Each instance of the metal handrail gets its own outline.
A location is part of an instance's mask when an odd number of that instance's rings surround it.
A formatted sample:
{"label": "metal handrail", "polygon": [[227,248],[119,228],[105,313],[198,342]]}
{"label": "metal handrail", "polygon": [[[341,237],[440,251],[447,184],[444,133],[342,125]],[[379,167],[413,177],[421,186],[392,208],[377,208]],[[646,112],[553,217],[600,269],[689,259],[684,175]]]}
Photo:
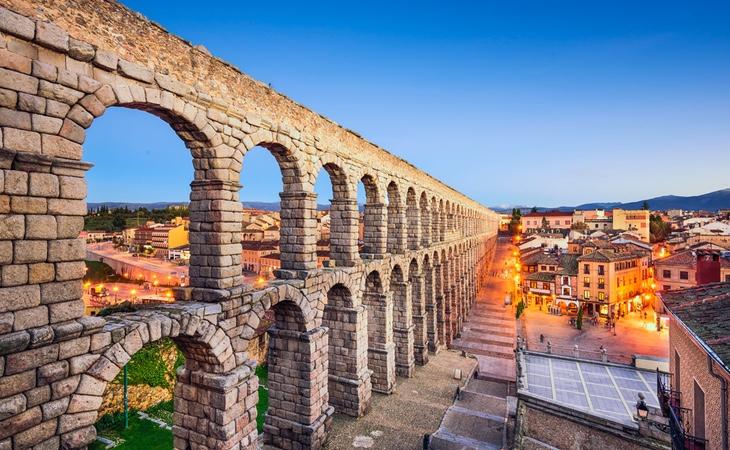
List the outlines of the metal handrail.
{"label": "metal handrail", "polygon": [[690,434],[692,419],[692,409],[681,407],[681,392],[669,389],[671,377],[671,374],[663,374],[657,371],[657,391],[660,404],[662,411],[669,419],[670,431],[673,449],[678,450],[706,450],[708,441]]}

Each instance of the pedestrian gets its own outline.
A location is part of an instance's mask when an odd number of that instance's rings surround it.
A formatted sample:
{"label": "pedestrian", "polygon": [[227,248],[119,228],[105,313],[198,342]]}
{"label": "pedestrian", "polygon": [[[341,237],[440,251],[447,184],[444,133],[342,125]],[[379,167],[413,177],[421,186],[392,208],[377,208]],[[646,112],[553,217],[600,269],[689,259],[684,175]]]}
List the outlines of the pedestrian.
{"label": "pedestrian", "polygon": [[544,335],[542,334],[540,334],[540,342],[543,343],[544,341]]}

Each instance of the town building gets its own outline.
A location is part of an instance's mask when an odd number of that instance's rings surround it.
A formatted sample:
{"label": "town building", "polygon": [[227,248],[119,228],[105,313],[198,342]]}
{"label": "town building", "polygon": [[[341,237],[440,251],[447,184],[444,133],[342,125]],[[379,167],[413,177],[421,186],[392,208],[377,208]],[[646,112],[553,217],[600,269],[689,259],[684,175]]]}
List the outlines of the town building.
{"label": "town building", "polygon": [[161,258],[169,258],[169,250],[189,245],[189,240],[188,221],[178,217],[166,224],[148,223],[136,229],[133,241],[133,245],[140,247],[146,247],[151,248],[154,256]]}
{"label": "town building", "polygon": [[696,286],[696,279],[697,259],[695,253],[690,250],[684,250],[666,257],[655,260],[654,263],[655,282],[658,290],[665,291],[688,288]]}
{"label": "town building", "polygon": [[650,229],[649,225],[650,217],[650,211],[646,210],[632,210],[614,209],[612,212],[612,229],[617,230],[623,230],[634,231],[638,233],[644,242],[650,242]]}
{"label": "town building", "polygon": [[526,236],[517,247],[521,250],[525,250],[531,248],[562,249],[567,251],[568,247],[568,237],[558,233],[537,233]]}
{"label": "town building", "polygon": [[728,398],[728,386],[730,382],[730,320],[726,320],[730,309],[730,283],[713,283],[707,285],[681,290],[662,292],[658,295],[669,315],[670,379],[660,393],[660,402],[669,419],[669,424],[677,441],[698,449],[728,449],[728,431],[730,424]]}
{"label": "town building", "polygon": [[[279,249],[278,242],[274,241],[261,241],[256,240],[252,241],[242,241],[242,255],[241,262],[243,271],[258,274],[262,273],[261,259],[266,256],[271,254],[278,253]],[[270,273],[270,269],[267,269],[267,274]]]}
{"label": "town building", "polygon": [[730,252],[723,249],[716,249],[714,244],[698,244],[693,247],[654,261],[656,286],[658,290],[666,291],[689,288],[719,281],[730,281],[727,276],[730,275]]}
{"label": "town building", "polygon": [[640,252],[617,247],[613,249],[598,249],[584,248],[584,253],[577,258],[578,264],[578,282],[579,296],[581,303],[585,304],[589,315],[598,314],[609,317],[643,309],[645,299],[644,294],[650,294],[652,282],[649,264],[650,256],[645,252]]}
{"label": "town building", "polygon": [[523,232],[532,232],[542,230],[556,230],[561,229],[568,230],[572,227],[573,212],[551,211],[546,212],[533,212],[525,214],[521,216],[521,224]]}

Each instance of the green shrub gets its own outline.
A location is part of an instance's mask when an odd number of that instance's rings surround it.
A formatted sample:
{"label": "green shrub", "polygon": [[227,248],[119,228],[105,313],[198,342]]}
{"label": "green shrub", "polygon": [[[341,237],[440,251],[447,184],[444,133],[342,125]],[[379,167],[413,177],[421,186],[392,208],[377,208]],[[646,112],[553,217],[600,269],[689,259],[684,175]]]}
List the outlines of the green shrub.
{"label": "green shrub", "polygon": [[516,308],[516,319],[519,319],[523,312],[525,308],[525,305],[523,301],[521,300],[520,300]]}

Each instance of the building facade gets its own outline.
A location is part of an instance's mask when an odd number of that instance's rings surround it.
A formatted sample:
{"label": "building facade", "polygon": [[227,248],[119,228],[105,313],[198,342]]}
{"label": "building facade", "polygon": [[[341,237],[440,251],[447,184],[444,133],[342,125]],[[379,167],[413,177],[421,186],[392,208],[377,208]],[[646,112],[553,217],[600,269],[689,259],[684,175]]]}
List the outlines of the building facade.
{"label": "building facade", "polygon": [[728,389],[730,382],[730,368],[728,364],[730,357],[730,321],[717,319],[727,316],[730,306],[730,283],[714,283],[708,285],[682,290],[663,292],[659,295],[670,318],[669,338],[671,379],[665,393],[666,409],[673,408],[683,421],[675,424],[670,415],[670,425],[685,436],[685,441],[710,450],[728,449],[728,431],[730,427]]}
{"label": "building facade", "polygon": [[646,210],[632,210],[614,209],[612,212],[612,228],[615,230],[635,231],[645,243],[650,241],[650,229],[649,225],[650,217],[650,211]]}
{"label": "building facade", "polygon": [[548,230],[561,229],[568,230],[572,227],[573,212],[549,211],[547,212],[542,212],[528,213],[521,216],[521,222],[522,230],[526,232],[541,230]]}

